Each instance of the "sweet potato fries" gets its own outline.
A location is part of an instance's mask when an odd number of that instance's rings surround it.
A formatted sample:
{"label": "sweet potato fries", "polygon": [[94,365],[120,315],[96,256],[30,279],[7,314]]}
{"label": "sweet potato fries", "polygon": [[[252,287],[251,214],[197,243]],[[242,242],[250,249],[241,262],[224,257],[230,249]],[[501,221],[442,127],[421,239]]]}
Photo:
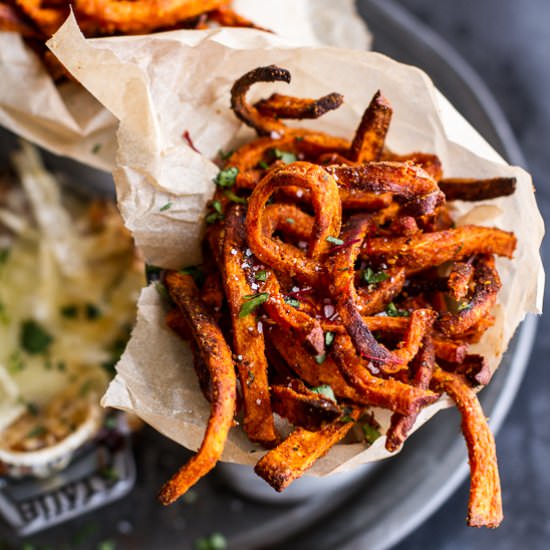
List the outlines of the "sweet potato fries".
{"label": "sweet potato fries", "polygon": [[[384,441],[389,452],[399,449],[409,434],[420,411],[446,393],[460,409],[472,473],[468,521],[469,525],[496,527],[503,518],[494,443],[473,389],[488,382],[491,373],[482,357],[467,352],[470,344],[479,340],[493,321],[491,312],[501,285],[493,256],[512,257],[516,242],[513,234],[499,229],[473,226],[455,227],[446,201],[489,199],[514,192],[514,180],[498,178],[487,180],[444,180],[440,159],[426,152],[397,156],[384,145],[393,112],[388,100],[378,91],[366,109],[352,140],[284,125],[284,118],[314,118],[340,106],[344,98],[335,93],[317,100],[276,95],[252,105],[246,101],[246,92],[257,81],[291,81],[288,71],[274,66],[258,68],[242,76],[232,88],[232,108],[241,120],[256,130],[259,137],[230,154],[216,179],[217,189],[206,218],[205,265],[166,273],[163,280],[175,306],[169,315],[169,325],[193,343],[201,387],[211,403],[211,417],[200,453],[165,485],[160,496],[163,503],[172,502],[213,466],[220,454],[235,408],[235,371],[238,378],[238,421],[250,439],[269,449],[256,465],[256,472],[280,492],[334,445],[363,427],[365,447],[379,435],[369,419],[371,407],[382,407],[394,413]],[[285,439],[277,430],[273,413],[285,418],[294,428]],[[194,286],[190,273],[203,285]]]}
{"label": "sweet potato fries", "polygon": [[208,29],[212,24],[233,27],[249,27],[258,28],[254,24],[231,9],[231,0],[52,0],[1,0],[0,5],[0,30],[19,33],[26,41],[42,58],[54,79],[58,79],[68,76],[52,54],[45,48],[45,43],[59,28],[72,10],[84,35],[88,38],[126,34],[142,34],[179,29]]}

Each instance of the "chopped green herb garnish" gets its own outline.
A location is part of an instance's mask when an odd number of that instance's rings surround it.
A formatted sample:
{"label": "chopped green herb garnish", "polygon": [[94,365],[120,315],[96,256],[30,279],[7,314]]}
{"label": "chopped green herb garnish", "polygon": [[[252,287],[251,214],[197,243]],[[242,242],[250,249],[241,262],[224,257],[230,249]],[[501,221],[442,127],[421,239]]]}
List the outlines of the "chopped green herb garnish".
{"label": "chopped green herb garnish", "polygon": [[320,354],[315,356],[315,362],[320,365],[320,364],[324,363],[324,362],[326,358],[326,354]]}
{"label": "chopped green herb garnish", "polygon": [[11,250],[10,248],[3,248],[1,249],[0,250],[0,265],[6,263],[9,257]]}
{"label": "chopped green herb garnish", "polygon": [[61,372],[65,372],[66,370],[66,365],[64,361],[58,361],[57,366],[57,370]]}
{"label": "chopped green herb garnish", "polygon": [[216,212],[212,212],[205,217],[205,220],[207,224],[213,224],[217,222],[218,220],[222,220],[223,219],[223,215]]}
{"label": "chopped green herb garnish", "polygon": [[15,374],[22,371],[25,367],[20,351],[16,350],[9,356],[8,361],[8,366],[7,366],[9,374]]}
{"label": "chopped green herb garnish", "polygon": [[225,188],[229,188],[233,186],[239,171],[237,167],[230,167],[220,171],[217,175],[214,181],[218,186]]}
{"label": "chopped green herb garnish", "polygon": [[97,545],[97,550],[114,550],[116,549],[116,545],[115,541],[111,540],[105,540],[101,542]]}
{"label": "chopped green herb garnish", "polygon": [[290,224],[294,224],[295,222],[296,221],[292,218],[286,218],[286,222]]}
{"label": "chopped green herb garnish", "polygon": [[338,238],[332,236],[328,236],[326,239],[326,241],[331,243],[335,245],[343,245],[344,243],[344,241]]}
{"label": "chopped green herb garnish", "polygon": [[73,319],[77,317],[78,313],[78,308],[76,305],[72,304],[67,304],[69,305],[62,306],[60,310],[60,314],[64,317],[68,319]]}
{"label": "chopped green herb garnish", "polygon": [[195,543],[195,550],[225,550],[227,547],[227,543],[225,538],[222,534],[218,533],[214,533],[206,537],[198,539]]}
{"label": "chopped green herb garnish", "polygon": [[398,309],[396,305],[392,302],[390,302],[386,307],[386,314],[391,317],[408,317],[410,313],[406,310],[404,310]]}
{"label": "chopped green herb garnish", "polygon": [[362,425],[362,430],[366,441],[370,444],[371,444],[377,439],[381,436],[381,433],[374,427],[368,423],[366,423]]}
{"label": "chopped green herb garnish", "polygon": [[184,268],[180,270],[180,273],[190,275],[194,280],[196,284],[200,286],[204,282],[205,278],[205,274],[199,266],[193,265]]}
{"label": "chopped green herb garnish", "polygon": [[118,424],[117,421],[117,417],[115,416],[111,416],[107,417],[104,423],[105,428],[112,430],[116,429]]}
{"label": "chopped green herb garnish", "polygon": [[53,336],[44,329],[40,324],[33,320],[25,320],[21,327],[20,340],[20,344],[23,350],[30,354],[37,354],[44,353],[49,347],[53,341]]}
{"label": "chopped green herb garnish", "polygon": [[340,419],[340,422],[343,423],[347,423],[354,422],[354,419],[350,416],[346,414],[347,415],[343,415]]}
{"label": "chopped green herb garnish", "polygon": [[284,297],[284,300],[285,302],[293,307],[298,308],[300,307],[300,303],[297,299],[289,297]]}
{"label": "chopped green herb garnish", "polygon": [[111,467],[103,467],[99,472],[102,478],[112,481],[115,481],[119,479],[119,477],[118,473],[115,468]]}
{"label": "chopped green herb garnish", "polygon": [[163,205],[160,209],[161,213],[162,212],[169,210],[172,207],[173,203],[171,202],[167,202],[167,203]]}
{"label": "chopped green herb garnish", "polygon": [[259,167],[265,170],[269,168],[269,164],[268,163],[264,161],[260,161],[258,164]]}
{"label": "chopped green herb garnish", "polygon": [[247,204],[247,201],[248,202],[246,198],[240,197],[230,190],[226,190],[224,193],[227,198],[231,201],[238,204]]}
{"label": "chopped green herb garnish", "polygon": [[386,280],[389,278],[389,275],[383,271],[378,272],[374,272],[371,268],[367,268],[363,273],[363,280],[369,284],[377,284]]}
{"label": "chopped green herb garnish", "polygon": [[329,331],[328,330],[325,334],[325,345],[327,346],[329,346],[333,343],[334,339],[335,336],[333,332]]}
{"label": "chopped green herb garnish", "polygon": [[35,403],[29,402],[27,403],[26,404],[27,412],[33,416],[38,416],[39,412],[40,411],[38,406]]}
{"label": "chopped green herb garnish", "polygon": [[47,430],[46,429],[45,427],[41,425],[37,425],[29,431],[26,435],[27,438],[30,438],[39,437],[45,434]]}
{"label": "chopped green herb garnish", "polygon": [[227,160],[233,155],[234,151],[235,150],[231,150],[225,151],[221,149],[218,152],[218,157],[219,155],[220,159],[225,161]]}
{"label": "chopped green herb garnish", "polygon": [[267,279],[267,271],[263,270],[256,272],[254,276],[257,281],[265,282]]}
{"label": "chopped green herb garnish", "polygon": [[273,148],[273,153],[276,159],[278,159],[282,160],[285,164],[289,164],[297,161],[297,157],[294,153],[281,150],[277,148]]}
{"label": "chopped green herb garnish", "polygon": [[102,147],[102,144],[98,143],[93,146],[92,151],[93,154],[98,154]]}
{"label": "chopped green herb garnish", "polygon": [[311,387],[311,391],[318,394],[328,398],[336,402],[336,398],[333,390],[330,385],[322,385],[312,388]]}
{"label": "chopped green herb garnish", "polygon": [[91,380],[86,380],[81,386],[79,392],[80,396],[86,396],[90,391],[93,385]]}
{"label": "chopped green herb garnish", "polygon": [[472,305],[471,303],[467,302],[461,302],[463,303],[459,303],[457,307],[457,312],[467,311],[467,310],[471,309]]}
{"label": "chopped green herb garnish", "polygon": [[243,318],[253,312],[259,306],[267,301],[269,297],[269,294],[265,292],[256,294],[243,297],[247,300],[241,306],[239,314],[239,318]]}
{"label": "chopped green herb garnish", "polygon": [[87,319],[90,320],[95,320],[101,317],[102,313],[100,309],[97,305],[91,303],[87,303],[86,305],[85,303],[85,314]]}
{"label": "chopped green herb garnish", "polygon": [[223,210],[221,202],[218,200],[213,200],[211,203],[213,210],[219,214],[223,214]]}
{"label": "chopped green herb garnish", "polygon": [[166,287],[162,282],[158,281],[155,283],[155,287],[159,295],[163,298],[167,300],[171,301],[171,298],[169,293]]}

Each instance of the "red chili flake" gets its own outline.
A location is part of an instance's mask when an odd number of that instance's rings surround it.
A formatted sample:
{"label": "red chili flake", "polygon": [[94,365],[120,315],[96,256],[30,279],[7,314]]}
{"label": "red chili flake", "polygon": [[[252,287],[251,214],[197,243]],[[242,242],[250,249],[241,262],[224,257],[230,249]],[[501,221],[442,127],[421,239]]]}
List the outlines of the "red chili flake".
{"label": "red chili flake", "polygon": [[182,137],[187,143],[191,149],[200,154],[200,152],[195,146],[188,130],[185,130],[182,135]]}

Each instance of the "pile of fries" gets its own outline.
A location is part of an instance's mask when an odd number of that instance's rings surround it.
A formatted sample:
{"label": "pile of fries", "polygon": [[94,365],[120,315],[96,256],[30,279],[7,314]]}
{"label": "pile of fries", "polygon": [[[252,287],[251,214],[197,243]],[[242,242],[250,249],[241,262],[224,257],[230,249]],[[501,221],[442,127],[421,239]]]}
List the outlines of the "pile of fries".
{"label": "pile of fries", "polygon": [[[191,343],[201,388],[212,409],[203,442],[195,457],[161,488],[160,499],[165,505],[174,501],[217,464],[236,413],[249,439],[269,449],[255,466],[255,472],[280,492],[337,443],[359,430],[368,446],[379,434],[370,409],[378,406],[393,412],[385,443],[389,452],[399,449],[408,436],[420,411],[446,393],[460,409],[471,469],[471,485],[468,525],[495,527],[502,521],[502,505],[494,442],[474,389],[489,382],[491,373],[483,357],[467,351],[495,321],[491,312],[501,285],[493,257],[512,258],[516,243],[514,234],[498,229],[470,225],[455,227],[446,202],[451,200],[478,201],[514,193],[515,179],[444,179],[440,160],[434,155],[416,152],[400,157],[384,147],[393,108],[378,91],[361,119],[352,141],[318,132],[285,126],[283,119],[316,118],[342,105],[343,97],[335,93],[313,101],[276,94],[253,105],[246,101],[247,90],[256,82],[290,81],[290,72],[274,66],[256,68],[238,79],[232,89],[232,107],[237,117],[256,130],[259,137],[225,157],[225,164],[216,179],[217,189],[206,218],[203,266],[165,272],[162,279],[174,306],[167,318],[168,326]],[[294,427],[284,439],[276,427],[275,413]]]}
{"label": "pile of fries", "polygon": [[19,33],[40,56],[55,79],[69,76],[53,55],[47,50],[45,43],[61,26],[72,10],[84,35],[89,38],[125,34],[147,34],[152,32],[182,29],[204,29],[216,24],[221,26],[258,28],[254,24],[231,9],[231,0],[51,0],[1,0],[0,5],[0,30]]}

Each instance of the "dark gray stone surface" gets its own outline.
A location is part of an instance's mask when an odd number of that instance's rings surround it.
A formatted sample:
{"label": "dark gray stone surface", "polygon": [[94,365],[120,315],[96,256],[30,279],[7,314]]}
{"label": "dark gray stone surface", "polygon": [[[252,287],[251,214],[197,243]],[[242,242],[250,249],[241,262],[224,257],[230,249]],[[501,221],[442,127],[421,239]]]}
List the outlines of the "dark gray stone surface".
{"label": "dark gray stone surface", "polygon": [[[550,43],[550,3],[546,0],[519,2],[512,0],[464,0],[460,2],[453,0],[399,0],[400,4],[445,38],[474,68],[486,82],[508,118],[524,152],[528,166],[534,177],[539,205],[545,219],[550,215],[550,141],[548,137],[550,126],[550,76],[549,65]],[[397,550],[432,548],[451,550],[497,548],[501,550],[521,548],[540,549],[550,547],[550,433],[548,429],[550,374],[547,363],[550,350],[550,318],[544,315],[539,324],[535,347],[525,378],[512,409],[497,438],[506,519],[497,531],[467,529],[461,520],[464,515],[468,492],[467,483],[427,522],[398,546]],[[543,246],[543,258],[547,263],[550,251],[546,242]]]}

